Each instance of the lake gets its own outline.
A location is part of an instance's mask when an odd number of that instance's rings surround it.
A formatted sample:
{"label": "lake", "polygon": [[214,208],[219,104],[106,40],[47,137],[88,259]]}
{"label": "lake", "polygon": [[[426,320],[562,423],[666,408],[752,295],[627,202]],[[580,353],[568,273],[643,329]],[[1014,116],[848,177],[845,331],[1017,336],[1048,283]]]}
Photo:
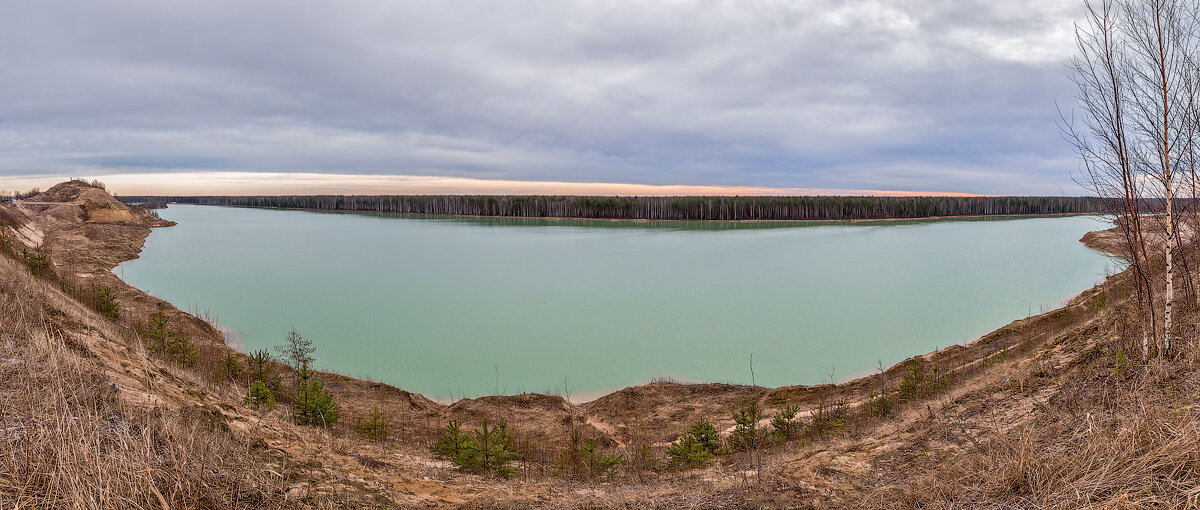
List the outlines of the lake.
{"label": "lake", "polygon": [[702,223],[473,218],[331,213],[173,205],[159,213],[179,225],[153,231],[140,257],[114,270],[129,283],[187,310],[196,307],[213,312],[240,350],[278,345],[293,326],[317,345],[317,368],[388,383],[438,399],[526,392],[563,393],[564,385],[576,401],[661,377],[684,381],[751,383],[750,357],[757,385],[812,384],[850,378],[941,347],[968,342],[1017,319],[1051,309],[1099,281],[1119,264],[1077,242],[1084,233],[1109,227],[1092,216],[856,223]]}

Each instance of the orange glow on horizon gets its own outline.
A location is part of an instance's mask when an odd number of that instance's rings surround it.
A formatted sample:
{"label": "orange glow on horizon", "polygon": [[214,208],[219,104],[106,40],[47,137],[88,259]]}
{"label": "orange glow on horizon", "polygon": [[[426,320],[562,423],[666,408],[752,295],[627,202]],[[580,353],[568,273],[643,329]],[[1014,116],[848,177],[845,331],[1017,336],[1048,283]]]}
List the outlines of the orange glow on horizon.
{"label": "orange glow on horizon", "polygon": [[[867,196],[987,196],[971,193],[931,191],[809,188],[783,188],[754,186],[658,185],[623,183],[490,180],[456,177],[299,173],[226,172],[185,172],[179,173],[112,174],[81,177],[87,180],[97,179],[105,183],[111,193],[122,195],[152,195],[175,196],[204,195],[306,195],[329,194],[362,195],[433,195],[437,194],[546,195],[682,196],[709,195],[771,196],[832,195]],[[23,191],[36,187],[44,189],[71,178],[69,176],[31,176],[0,177],[0,192]]]}

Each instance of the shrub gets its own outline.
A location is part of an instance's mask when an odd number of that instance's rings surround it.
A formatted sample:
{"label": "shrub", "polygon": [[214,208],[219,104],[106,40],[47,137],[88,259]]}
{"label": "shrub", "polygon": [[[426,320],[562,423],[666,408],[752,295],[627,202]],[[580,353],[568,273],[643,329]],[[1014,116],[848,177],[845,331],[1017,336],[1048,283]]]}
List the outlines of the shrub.
{"label": "shrub", "polygon": [[120,305],[111,289],[106,286],[100,286],[96,291],[93,306],[102,315],[112,321],[117,321],[120,317]]}
{"label": "shrub", "polygon": [[435,456],[450,460],[462,471],[474,473],[489,473],[504,478],[516,472],[511,463],[518,457],[514,450],[513,439],[505,421],[501,420],[497,425],[489,427],[488,421],[484,419],[480,428],[472,434],[464,433],[458,423],[452,420],[446,428],[439,433],[439,438],[432,449]]}
{"label": "shrub", "polygon": [[299,375],[293,404],[294,420],[297,424],[329,427],[336,422],[340,413],[340,409],[334,401],[331,393],[323,387],[323,383],[317,375],[308,368],[308,362],[303,361]]}
{"label": "shrub", "polygon": [[720,434],[707,419],[700,419],[691,426],[686,434],[668,447],[667,452],[671,463],[678,465],[701,465],[709,462],[720,448]]}
{"label": "shrub", "polygon": [[560,452],[555,458],[553,470],[555,474],[567,478],[581,480],[614,475],[622,459],[621,455],[611,455],[604,452],[597,437],[585,438],[580,430],[573,430],[568,447]]}
{"label": "shrub", "polygon": [[168,326],[169,319],[161,312],[157,312],[149,318],[148,322],[141,328],[149,341],[149,350],[154,353],[162,354],[172,361],[184,366],[192,367],[196,365],[199,359],[199,353],[189,337],[179,334]]}
{"label": "shrub", "polygon": [[356,420],[355,429],[358,434],[365,438],[381,442],[386,440],[391,431],[391,426],[389,421],[383,414],[377,405],[365,418],[361,417]]}
{"label": "shrub", "polygon": [[775,413],[771,420],[771,425],[774,435],[781,440],[785,441],[797,437],[801,431],[802,423],[796,417],[799,410],[798,406],[790,404]]}
{"label": "shrub", "polygon": [[275,403],[274,396],[271,390],[261,381],[255,380],[249,387],[244,402],[248,405],[256,407],[261,407],[270,410],[274,408]]}

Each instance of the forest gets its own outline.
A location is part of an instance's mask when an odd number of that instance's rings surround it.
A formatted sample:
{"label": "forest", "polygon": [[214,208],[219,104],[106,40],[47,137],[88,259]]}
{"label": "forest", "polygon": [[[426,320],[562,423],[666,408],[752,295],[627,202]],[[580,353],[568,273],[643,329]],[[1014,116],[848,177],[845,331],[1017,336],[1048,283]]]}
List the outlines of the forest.
{"label": "forest", "polygon": [[943,197],[929,196],[907,197],[831,196],[693,196],[665,197],[470,195],[320,195],[316,196],[120,196],[126,203],[164,202],[204,205],[342,211],[485,216],[671,220],[854,220],[923,218],[949,216],[1102,213],[1113,208],[1102,199],[1091,197]]}

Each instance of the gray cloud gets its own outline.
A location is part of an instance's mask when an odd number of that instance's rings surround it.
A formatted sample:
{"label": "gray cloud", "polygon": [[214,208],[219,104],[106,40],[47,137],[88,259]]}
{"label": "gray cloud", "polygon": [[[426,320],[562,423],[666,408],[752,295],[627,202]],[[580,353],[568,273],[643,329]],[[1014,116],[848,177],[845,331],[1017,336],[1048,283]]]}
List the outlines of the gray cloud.
{"label": "gray cloud", "polygon": [[1073,50],[1070,30],[1078,2],[888,1],[569,2],[553,1],[472,2],[152,1],[74,2],[6,2],[0,28],[0,174],[67,173],[94,174],[109,171],[223,170],[417,174],[503,179],[844,188],[929,189],[986,193],[1078,193],[1070,178],[1075,162],[1056,131],[1054,100],[1069,106],[1072,92],[1063,64]]}

